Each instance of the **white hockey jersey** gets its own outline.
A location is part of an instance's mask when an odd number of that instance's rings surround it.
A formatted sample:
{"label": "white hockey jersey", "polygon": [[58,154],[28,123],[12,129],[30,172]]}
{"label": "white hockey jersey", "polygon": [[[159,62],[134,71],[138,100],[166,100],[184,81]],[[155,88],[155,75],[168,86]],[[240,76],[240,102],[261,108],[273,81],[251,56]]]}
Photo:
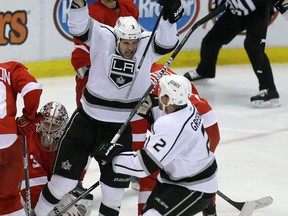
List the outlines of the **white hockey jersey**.
{"label": "white hockey jersey", "polygon": [[147,176],[159,169],[160,173],[158,176],[158,180],[165,183],[179,185],[189,189],[208,193],[212,193],[216,192],[218,187],[216,174],[217,172],[217,164],[213,153],[209,151],[207,135],[205,132],[202,119],[196,108],[189,102],[187,107],[172,113],[159,117],[153,125],[152,134],[146,140],[144,148],[136,152],[123,152],[114,158],[112,162],[114,171],[118,173],[128,174],[132,176],[143,177]]}
{"label": "white hockey jersey", "polygon": [[[69,32],[75,36],[82,36],[82,40],[90,46],[90,53],[91,67],[89,73],[89,79],[82,97],[81,101],[84,111],[93,118],[101,121],[112,122],[124,122],[150,85],[150,68],[152,64],[160,58],[165,51],[174,49],[178,41],[177,29],[176,24],[172,24],[166,21],[161,18],[156,34],[149,47],[141,67],[139,71],[137,71],[138,66],[150,37],[151,33],[147,32],[142,32],[138,45],[137,50],[132,60],[125,59],[120,55],[116,53],[116,36],[113,28],[102,24],[93,19],[88,16],[88,9],[87,6],[79,9],[70,9],[69,14]],[[155,52],[156,47],[164,52]]]}

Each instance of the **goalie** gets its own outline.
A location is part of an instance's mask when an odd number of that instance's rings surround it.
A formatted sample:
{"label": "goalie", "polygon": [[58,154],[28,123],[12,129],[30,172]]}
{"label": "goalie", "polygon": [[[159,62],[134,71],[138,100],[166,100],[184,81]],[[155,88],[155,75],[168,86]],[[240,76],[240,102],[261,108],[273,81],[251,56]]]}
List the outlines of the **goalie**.
{"label": "goalie", "polygon": [[[34,208],[42,190],[45,185],[50,179],[52,175],[54,159],[56,154],[60,138],[63,133],[69,118],[65,107],[59,102],[52,101],[43,106],[40,111],[40,115],[44,117],[37,126],[35,130],[27,137],[28,149],[28,163],[31,200],[31,206]],[[69,209],[63,216],[76,215],[87,216],[91,214],[93,195],[89,193],[87,196]],[[68,204],[80,194],[75,188],[71,193],[65,195],[56,207],[49,214],[49,216],[54,216],[63,209]],[[23,198],[26,198],[25,191],[25,182],[23,179],[21,186],[21,194]]]}

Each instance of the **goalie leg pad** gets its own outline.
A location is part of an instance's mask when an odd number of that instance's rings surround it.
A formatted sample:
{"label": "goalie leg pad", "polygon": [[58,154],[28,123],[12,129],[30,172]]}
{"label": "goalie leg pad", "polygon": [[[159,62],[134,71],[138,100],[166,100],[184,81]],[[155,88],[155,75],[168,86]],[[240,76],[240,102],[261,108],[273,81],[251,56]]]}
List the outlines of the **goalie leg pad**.
{"label": "goalie leg pad", "polygon": [[[74,199],[72,195],[68,194],[66,194],[61,200],[58,204],[48,215],[49,216],[55,216],[60,212]],[[74,204],[67,212],[63,213],[62,216],[84,216],[78,210]]]}

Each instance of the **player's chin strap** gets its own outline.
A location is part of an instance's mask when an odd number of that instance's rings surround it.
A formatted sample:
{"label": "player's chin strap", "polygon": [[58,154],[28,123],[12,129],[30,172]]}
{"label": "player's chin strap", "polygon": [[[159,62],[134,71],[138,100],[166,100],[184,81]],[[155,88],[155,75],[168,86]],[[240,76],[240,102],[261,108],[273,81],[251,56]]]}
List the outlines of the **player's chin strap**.
{"label": "player's chin strap", "polygon": [[[153,82],[144,94],[140,101],[137,104],[130,114],[128,118],[123,124],[111,141],[111,143],[116,143],[133,117],[136,113],[142,102],[144,102],[146,98],[160,79],[172,62],[187,41],[188,39],[191,35],[197,28],[205,23],[214,17],[226,10],[226,4],[224,4],[219,7],[204,17],[199,20],[193,25],[172,54],[171,56],[161,70],[157,75],[157,76]],[[60,212],[55,216],[59,216],[66,212],[67,210],[81,199],[86,196],[93,190],[97,187],[99,186],[100,182],[98,181],[89,188],[82,194],[70,203]]]}

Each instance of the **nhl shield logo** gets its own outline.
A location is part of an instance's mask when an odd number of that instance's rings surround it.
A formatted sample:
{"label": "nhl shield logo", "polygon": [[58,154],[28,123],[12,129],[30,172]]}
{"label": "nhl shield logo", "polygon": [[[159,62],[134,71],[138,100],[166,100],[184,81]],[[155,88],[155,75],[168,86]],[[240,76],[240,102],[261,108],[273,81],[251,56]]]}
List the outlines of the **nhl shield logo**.
{"label": "nhl shield logo", "polygon": [[134,77],[135,73],[135,61],[131,60],[129,60],[117,57],[112,57],[112,61],[111,62],[109,78],[118,89],[122,88],[130,84],[132,81]]}

